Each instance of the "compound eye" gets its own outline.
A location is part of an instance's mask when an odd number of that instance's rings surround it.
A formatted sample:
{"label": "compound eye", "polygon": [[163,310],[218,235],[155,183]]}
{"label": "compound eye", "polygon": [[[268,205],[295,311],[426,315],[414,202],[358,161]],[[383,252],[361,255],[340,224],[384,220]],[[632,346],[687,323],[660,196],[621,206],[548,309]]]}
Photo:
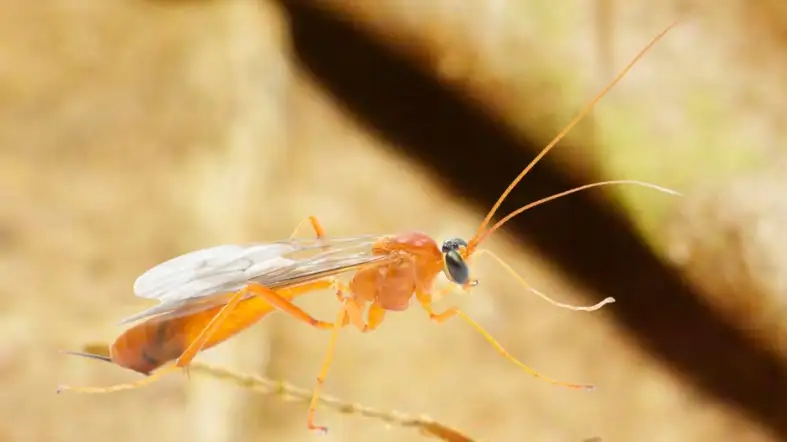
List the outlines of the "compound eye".
{"label": "compound eye", "polygon": [[455,239],[446,240],[443,244],[441,249],[443,253],[447,253],[453,250],[458,250],[467,248],[467,244],[464,240],[457,238],[453,238]]}
{"label": "compound eye", "polygon": [[457,250],[451,250],[444,255],[445,273],[454,282],[460,285],[465,285],[469,279],[469,269],[466,263]]}

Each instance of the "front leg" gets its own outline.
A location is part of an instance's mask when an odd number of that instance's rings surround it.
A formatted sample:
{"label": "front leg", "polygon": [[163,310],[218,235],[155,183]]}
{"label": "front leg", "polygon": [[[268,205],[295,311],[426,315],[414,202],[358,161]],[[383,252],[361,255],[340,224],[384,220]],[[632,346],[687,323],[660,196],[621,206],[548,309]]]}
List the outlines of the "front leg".
{"label": "front leg", "polygon": [[443,312],[438,314],[434,313],[432,306],[434,296],[439,298],[451,292],[453,287],[447,287],[449,288],[440,289],[430,292],[420,290],[416,291],[416,299],[425,311],[429,314],[430,320],[441,323],[455,315],[455,308],[450,308]]}
{"label": "front leg", "polygon": [[580,389],[591,390],[596,388],[592,385],[571,383],[550,378],[541,374],[535,370],[521,362],[504,349],[502,345],[489,333],[479,324],[472,319],[459,309],[455,307],[450,308],[443,312],[437,314],[433,312],[432,305],[432,295],[427,292],[420,291],[416,293],[416,298],[429,315],[431,320],[438,324],[440,324],[455,316],[459,316],[472,326],[479,333],[504,357],[532,376],[539,378],[553,384],[574,389]]}

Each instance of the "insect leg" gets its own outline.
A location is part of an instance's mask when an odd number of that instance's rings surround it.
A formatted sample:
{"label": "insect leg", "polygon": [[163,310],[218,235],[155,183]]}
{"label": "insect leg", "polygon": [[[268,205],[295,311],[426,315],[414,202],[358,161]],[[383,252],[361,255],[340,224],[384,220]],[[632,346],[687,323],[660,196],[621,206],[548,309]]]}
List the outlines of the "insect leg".
{"label": "insect leg", "polygon": [[211,320],[208,324],[192,342],[182,354],[176,359],[175,367],[182,368],[186,367],[203,348],[208,341],[237,306],[241,302],[245,295],[251,291],[247,286],[237,292],[230,300]]}
{"label": "insect leg", "polygon": [[[201,351],[214,334],[219,330],[225,321],[247,294],[252,293],[261,297],[273,305],[280,308],[282,297],[274,292],[274,296],[270,296],[270,289],[250,285],[234,294],[222,308],[217,312],[178,358],[174,364],[160,369],[147,377],[131,383],[121,384],[105,387],[72,387],[64,385],[58,387],[58,393],[67,390],[85,393],[108,393],[123,390],[135,389],[147,385],[176,370],[186,368],[197,354]],[[315,281],[314,283],[301,285],[288,290],[297,292],[306,292],[330,287],[332,283],[324,281]],[[313,320],[317,328],[332,329],[332,324],[319,321],[309,316],[297,307],[292,305],[296,311],[295,316],[311,324]]]}
{"label": "insect leg", "polygon": [[[276,292],[260,284],[255,283],[251,283],[247,286],[248,291],[265,300],[281,311],[288,314],[298,320],[306,323],[316,328],[324,330],[328,330],[333,328],[334,324],[316,319],[286,298],[280,295]],[[317,282],[297,287],[289,290],[307,291],[330,287],[330,282],[318,281]]]}
{"label": "insect leg", "polygon": [[364,333],[372,331],[372,327],[363,320],[363,310],[365,307],[365,302],[359,301],[351,297],[345,297],[344,292],[348,290],[345,284],[338,281],[335,282],[336,291],[336,295],[340,303],[346,306],[347,313],[344,322],[341,326],[343,327],[351,323],[354,326],[360,331]]}
{"label": "insect leg", "polygon": [[110,393],[118,391],[135,389],[152,383],[158,380],[166,374],[170,373],[178,369],[178,367],[173,365],[168,367],[163,368],[156,372],[148,376],[137,381],[123,384],[118,384],[106,387],[74,387],[66,385],[59,385],[57,389],[57,394],[67,391],[72,391],[80,393],[96,394],[103,393]]}
{"label": "insect leg", "polygon": [[476,252],[476,256],[487,255],[495,260],[501,266],[523,286],[527,289],[551,304],[558,307],[578,311],[593,311],[598,309],[607,304],[616,302],[614,298],[608,297],[594,305],[590,306],[577,306],[561,303],[552,299],[531,286],[508,264],[500,257],[488,250],[482,249]]}
{"label": "insect leg", "polygon": [[[309,408],[307,425],[310,430],[319,432],[325,434],[329,429],[324,426],[318,426],[314,424],[314,417],[320,394],[328,372],[333,356],[336,344],[338,338],[338,334],[342,327],[335,326],[332,332],[327,351],[320,370]],[[343,302],[336,319],[335,324],[344,324],[350,299],[345,299]]]}
{"label": "insect leg", "polygon": [[370,307],[368,313],[368,320],[367,327],[363,332],[369,332],[375,330],[384,320],[386,311],[377,303],[373,303]]}
{"label": "insect leg", "polygon": [[298,233],[305,223],[307,222],[311,223],[313,229],[317,238],[321,238],[325,237],[325,231],[316,216],[310,216],[300,222],[291,235],[289,239],[293,239]]}
{"label": "insect leg", "polygon": [[187,366],[195,356],[202,348],[211,336],[247,293],[244,288],[235,294],[230,300],[211,320],[208,324],[177,360],[175,364],[162,368],[150,375],[137,381],[129,383],[115,385],[107,387],[74,387],[63,385],[58,387],[57,392],[72,391],[83,393],[109,393],[124,390],[135,389],[152,383],[160,379],[165,375]]}
{"label": "insect leg", "polygon": [[[325,330],[334,328],[333,324],[315,319],[290,301],[276,292],[258,283],[250,283],[233,296],[229,302],[219,312],[176,361],[176,367],[186,367],[196,355],[204,346],[229,315],[248,293],[263,299],[278,309],[316,328]],[[328,288],[332,285],[330,281],[316,281],[311,283],[285,289],[292,295],[298,292],[307,292],[324,288]]]}
{"label": "insect leg", "polygon": [[468,316],[462,311],[454,307],[438,314],[433,312],[431,304],[431,294],[419,291],[415,294],[419,302],[429,315],[431,320],[440,324],[455,316],[459,316],[467,322],[489,342],[500,354],[526,372],[533,376],[541,379],[553,384],[575,389],[580,389],[591,390],[595,388],[593,385],[570,383],[553,379],[541,374],[518,360],[504,349],[501,344],[477,323]]}

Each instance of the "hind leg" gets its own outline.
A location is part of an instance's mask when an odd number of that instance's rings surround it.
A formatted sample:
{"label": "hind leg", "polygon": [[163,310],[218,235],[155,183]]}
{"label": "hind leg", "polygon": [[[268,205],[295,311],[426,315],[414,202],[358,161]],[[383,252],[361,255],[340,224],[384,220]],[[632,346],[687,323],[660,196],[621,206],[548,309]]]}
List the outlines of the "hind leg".
{"label": "hind leg", "polygon": [[246,294],[248,290],[244,289],[237,292],[229,301],[211,320],[195,339],[190,344],[173,365],[162,368],[146,377],[134,382],[114,385],[107,387],[73,387],[65,385],[58,386],[57,393],[65,391],[71,391],[83,393],[109,393],[124,390],[129,390],[134,389],[148,385],[160,379],[167,374],[186,367],[225,320],[229,316]]}
{"label": "hind leg", "polygon": [[[207,323],[194,338],[187,341],[188,345],[172,365],[163,367],[146,377],[135,382],[104,387],[81,387],[59,386],[58,392],[70,390],[85,393],[108,393],[123,390],[135,389],[152,383],[169,373],[181,369],[185,369],[217,332],[220,338],[226,338],[226,331],[221,329],[227,319],[236,309],[239,303],[249,294],[254,295],[264,300],[269,304],[289,315],[318,329],[333,330],[333,324],[315,319],[295,305],[283,296],[263,286],[251,284],[234,294],[222,308]],[[305,292],[328,288],[332,285],[325,281],[316,281],[316,282],[290,289],[288,296],[297,296],[297,292]]]}

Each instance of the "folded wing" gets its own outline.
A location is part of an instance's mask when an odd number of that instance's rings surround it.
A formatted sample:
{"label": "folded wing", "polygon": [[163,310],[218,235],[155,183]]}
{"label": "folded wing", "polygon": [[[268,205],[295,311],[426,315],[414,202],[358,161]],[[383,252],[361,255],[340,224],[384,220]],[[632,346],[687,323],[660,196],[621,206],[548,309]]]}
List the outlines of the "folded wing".
{"label": "folded wing", "polygon": [[165,313],[191,314],[226,303],[230,296],[252,281],[273,289],[299,284],[344,273],[360,267],[383,264],[390,261],[392,257],[372,253],[372,245],[381,237],[375,236],[345,238],[296,240],[244,245],[221,245],[192,252],[170,259],[150,269],[137,278],[133,288],[136,296],[158,300],[159,304],[121,321],[122,324]]}

